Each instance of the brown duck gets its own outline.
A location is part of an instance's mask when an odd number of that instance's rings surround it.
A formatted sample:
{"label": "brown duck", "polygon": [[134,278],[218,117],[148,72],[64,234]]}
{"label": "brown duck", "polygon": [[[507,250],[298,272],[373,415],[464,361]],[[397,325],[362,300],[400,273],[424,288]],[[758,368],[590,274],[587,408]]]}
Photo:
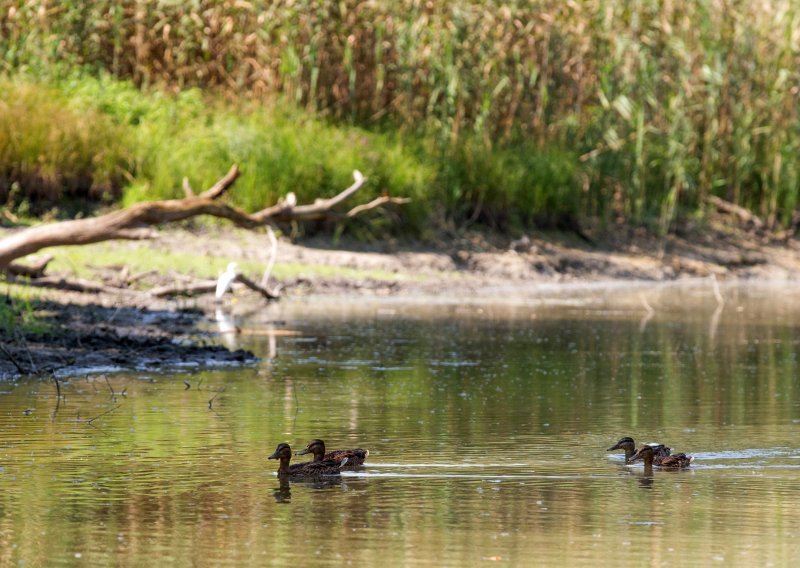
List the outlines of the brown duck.
{"label": "brown duck", "polygon": [[[607,451],[612,451],[622,449],[625,451],[625,460],[627,464],[632,461],[632,457],[636,452],[636,448],[634,440],[630,437],[623,437],[613,446],[607,449]],[[660,465],[660,461],[670,456],[672,449],[662,444],[648,445],[653,449],[655,465]]]}
{"label": "brown duck", "polygon": [[341,467],[347,463],[347,457],[340,462],[331,460],[315,461],[290,465],[292,453],[290,446],[285,443],[281,443],[277,447],[274,453],[267,458],[280,460],[279,467],[277,472],[279,476],[303,477],[308,478],[329,475],[337,475],[341,472]]}
{"label": "brown duck", "polygon": [[665,468],[677,469],[689,467],[694,458],[683,453],[666,456],[657,461],[653,446],[643,445],[628,461],[633,462],[637,460],[642,459],[646,468],[650,468],[654,465],[658,467]]}
{"label": "brown duck", "polygon": [[[314,439],[308,443],[305,449],[294,453],[297,455],[304,455],[310,453],[315,457],[311,463],[318,463],[324,461],[332,461],[340,463],[347,459],[346,467],[351,468],[363,465],[370,451],[361,448],[333,450],[326,452],[324,440]],[[342,468],[346,465],[342,463]]]}

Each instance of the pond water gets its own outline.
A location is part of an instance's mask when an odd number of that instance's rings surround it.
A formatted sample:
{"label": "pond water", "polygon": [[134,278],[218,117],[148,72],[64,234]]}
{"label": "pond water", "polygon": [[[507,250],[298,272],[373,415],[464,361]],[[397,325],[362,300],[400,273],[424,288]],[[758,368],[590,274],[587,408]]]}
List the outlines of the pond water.
{"label": "pond water", "polygon": [[[800,382],[798,370],[800,293],[792,288],[723,289],[726,302],[721,311],[707,287],[543,293],[534,299],[450,303],[312,299],[252,311],[235,341],[265,357],[257,366],[235,369],[93,375],[60,379],[61,399],[52,381],[32,379],[0,383],[0,565],[307,565],[424,566],[593,564],[651,565],[700,564],[783,566],[800,557]],[[317,436],[333,447],[363,446],[371,450],[366,469],[323,482],[280,483],[267,457],[281,441],[299,448]],[[666,443],[697,458],[687,471],[645,471],[604,450],[622,436]]]}

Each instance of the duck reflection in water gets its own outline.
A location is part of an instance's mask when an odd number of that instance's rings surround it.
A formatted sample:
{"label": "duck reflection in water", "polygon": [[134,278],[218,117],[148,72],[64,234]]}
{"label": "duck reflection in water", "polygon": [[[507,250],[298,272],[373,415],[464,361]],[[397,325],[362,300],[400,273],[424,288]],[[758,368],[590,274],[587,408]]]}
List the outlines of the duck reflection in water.
{"label": "duck reflection in water", "polygon": [[291,503],[291,486],[289,481],[286,476],[279,476],[279,486],[273,490],[273,496],[277,504],[278,503]]}
{"label": "duck reflection in water", "polygon": [[345,490],[349,489],[347,485],[340,476],[332,476],[306,479],[293,477],[288,475],[278,475],[279,483],[278,487],[273,489],[272,493],[276,503],[291,503],[291,486],[293,485],[302,487],[307,489],[320,490],[335,488]]}
{"label": "duck reflection in water", "polygon": [[632,470],[628,470],[630,474],[636,476],[638,485],[643,489],[650,490],[653,488],[654,482],[653,469],[652,465],[645,464],[643,472],[636,472]]}

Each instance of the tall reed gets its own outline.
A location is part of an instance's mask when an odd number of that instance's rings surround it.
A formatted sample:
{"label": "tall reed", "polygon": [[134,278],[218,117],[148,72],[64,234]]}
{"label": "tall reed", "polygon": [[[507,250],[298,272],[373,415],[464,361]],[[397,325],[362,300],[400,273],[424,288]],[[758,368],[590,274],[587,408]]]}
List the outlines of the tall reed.
{"label": "tall reed", "polygon": [[[365,0],[197,0],[177,2],[119,0],[67,1],[0,0],[0,47],[3,69],[52,73],[55,65],[87,67],[131,79],[139,86],[155,85],[180,90],[195,86],[221,91],[226,97],[262,99],[276,94],[316,113],[365,126],[392,125],[413,135],[431,132],[442,160],[475,153],[475,143],[490,157],[497,148],[517,153],[523,162],[532,149],[569,157],[570,194],[579,196],[578,213],[636,221],[654,218],[665,231],[682,212],[702,210],[705,196],[715,194],[750,208],[776,223],[789,221],[800,195],[798,95],[800,91],[800,6],[793,0],[747,2],[720,0],[581,0],[396,0],[388,3]],[[469,181],[466,216],[478,214],[480,188]],[[545,208],[561,202],[555,191]]]}

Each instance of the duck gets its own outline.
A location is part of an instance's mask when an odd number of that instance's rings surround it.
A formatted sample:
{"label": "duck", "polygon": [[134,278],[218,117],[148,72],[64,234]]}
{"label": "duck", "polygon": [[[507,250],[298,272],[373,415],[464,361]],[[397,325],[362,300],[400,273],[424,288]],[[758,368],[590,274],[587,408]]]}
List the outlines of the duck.
{"label": "duck", "polygon": [[361,448],[349,449],[332,450],[326,453],[325,442],[319,439],[314,439],[309,442],[305,449],[295,452],[296,456],[312,453],[314,457],[312,463],[316,463],[328,460],[328,461],[341,462],[347,459],[347,468],[362,466],[370,451]]}
{"label": "duck", "polygon": [[673,454],[657,459],[654,448],[648,445],[644,445],[637,450],[630,459],[629,462],[633,462],[642,459],[646,468],[650,468],[654,465],[658,467],[665,468],[677,469],[689,467],[694,458],[683,453]]}
{"label": "duck", "polygon": [[279,467],[277,472],[279,476],[301,477],[310,478],[331,475],[338,475],[342,467],[347,464],[349,458],[345,458],[340,462],[330,460],[314,461],[290,465],[292,453],[291,447],[285,443],[280,443],[273,454],[267,458],[280,460]]}
{"label": "duck", "polygon": [[[627,464],[632,460],[632,456],[636,453],[636,448],[634,440],[630,437],[623,437],[613,446],[607,449],[607,451],[612,451],[622,449],[625,451],[625,460]],[[671,448],[668,447],[662,444],[649,444],[648,446],[652,448],[654,452],[654,462],[657,466],[661,460],[667,457],[671,454]]]}

